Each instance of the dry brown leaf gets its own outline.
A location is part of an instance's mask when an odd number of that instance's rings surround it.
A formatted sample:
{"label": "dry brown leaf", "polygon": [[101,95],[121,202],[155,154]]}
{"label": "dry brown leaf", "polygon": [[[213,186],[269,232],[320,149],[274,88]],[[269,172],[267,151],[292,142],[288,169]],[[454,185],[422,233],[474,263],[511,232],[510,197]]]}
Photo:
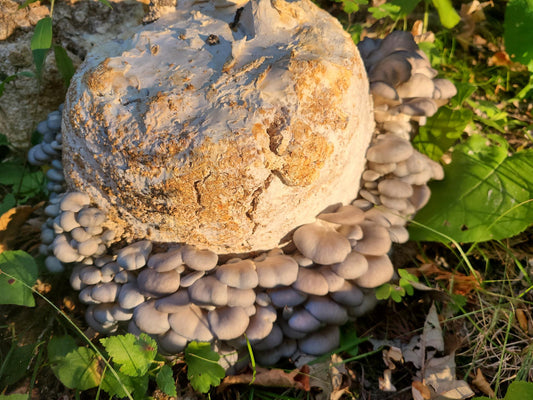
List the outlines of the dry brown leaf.
{"label": "dry brown leaf", "polygon": [[514,64],[513,63],[510,58],[508,54],[503,50],[502,50],[495,52],[487,61],[488,66],[502,66],[509,67]]}
{"label": "dry brown leaf", "polygon": [[383,349],[382,354],[383,360],[386,366],[392,370],[396,369],[396,365],[395,362],[399,363],[403,362],[403,356],[402,351],[399,347],[391,346],[390,349]]}
{"label": "dry brown leaf", "polygon": [[12,208],[0,216],[0,253],[10,249],[10,244],[17,236],[22,226],[36,208],[41,207],[38,205],[34,207],[30,206],[20,206]]}
{"label": "dry brown leaf", "polygon": [[[429,388],[422,382],[418,381],[413,381],[412,384],[412,392],[417,391],[419,395],[420,396],[415,396],[417,397],[427,400],[431,398],[431,392]],[[414,393],[413,392],[413,397],[415,397]]]}
{"label": "dry brown leaf", "polygon": [[390,392],[395,392],[397,391],[396,387],[392,384],[391,379],[392,371],[389,369],[385,369],[383,377],[378,377],[379,384],[379,388],[381,391]]}
{"label": "dry brown leaf", "polygon": [[426,277],[432,277],[437,280],[448,281],[454,294],[459,294],[464,296],[468,295],[471,291],[481,288],[482,277],[478,271],[473,271],[477,276],[465,275],[456,271],[447,271],[440,268],[436,265],[432,263],[426,263],[415,269],[409,269],[409,271],[417,276],[422,275]]}
{"label": "dry brown leaf", "polygon": [[528,331],[528,319],[526,314],[524,310],[522,309],[517,309],[516,312],[516,316],[520,326],[523,331],[527,333]]}
{"label": "dry brown leaf", "polygon": [[252,372],[248,373],[225,377],[217,389],[220,393],[228,386],[238,384],[250,384],[268,387],[287,387],[294,388],[306,391],[310,391],[309,378],[309,369],[306,365],[301,368],[286,372],[280,369],[267,369],[258,367],[256,370],[256,376],[254,381]]}
{"label": "dry brown leaf", "polygon": [[486,395],[489,397],[494,398],[495,394],[490,385],[486,380],[483,374],[479,368],[478,367],[475,378],[471,382],[481,391]]}

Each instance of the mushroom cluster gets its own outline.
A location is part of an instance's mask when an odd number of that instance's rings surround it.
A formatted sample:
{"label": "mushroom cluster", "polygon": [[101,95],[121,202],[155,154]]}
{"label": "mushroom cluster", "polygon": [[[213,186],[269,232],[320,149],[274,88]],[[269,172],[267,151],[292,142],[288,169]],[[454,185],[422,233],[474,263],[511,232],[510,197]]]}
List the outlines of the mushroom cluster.
{"label": "mushroom cluster", "polygon": [[[80,301],[88,305],[86,319],[91,328],[103,333],[112,333],[124,322],[133,334],[148,333],[156,339],[163,354],[172,355],[181,352],[190,341],[210,341],[220,348],[246,349],[246,338],[251,342],[257,361],[268,366],[299,351],[311,355],[325,354],[339,345],[339,327],[372,309],[376,302],[373,289],[389,281],[394,276],[394,268],[389,257],[392,243],[404,243],[409,239],[405,225],[411,216],[427,202],[430,193],[426,183],[431,179],[441,179],[444,175],[441,166],[413,149],[409,139],[415,123],[424,123],[424,117],[434,113],[438,105],[454,93],[451,82],[435,79],[435,74],[409,34],[396,31],[383,40],[365,40],[360,45],[376,105],[375,118],[378,124],[366,156],[367,161],[358,195],[350,204],[333,204],[308,223],[296,226],[280,248],[234,256],[223,254],[182,242],[160,242],[152,240],[117,241],[107,212],[100,208],[88,194],[74,190],[52,195],[45,212],[49,218],[43,226],[41,252],[47,255],[46,266],[52,271],[61,271],[66,265],[71,272],[70,283],[79,293]],[[45,134],[44,143],[31,149],[28,157],[31,163],[40,165],[49,161],[60,172],[60,148],[50,160],[42,155],[51,138],[61,144],[60,128],[52,122],[57,114],[53,113],[47,122],[39,125]],[[431,91],[417,92],[419,74],[429,79]],[[55,181],[49,176],[54,185],[63,185],[63,181]],[[426,107],[430,102],[435,108]]]}

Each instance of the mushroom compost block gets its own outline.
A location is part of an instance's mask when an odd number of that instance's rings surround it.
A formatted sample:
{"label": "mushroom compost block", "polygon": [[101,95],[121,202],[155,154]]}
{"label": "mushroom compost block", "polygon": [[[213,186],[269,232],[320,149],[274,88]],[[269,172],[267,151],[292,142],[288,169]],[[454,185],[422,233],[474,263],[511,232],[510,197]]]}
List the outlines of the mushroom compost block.
{"label": "mushroom compost block", "polygon": [[180,5],[177,10],[142,28],[129,40],[109,43],[92,51],[74,77],[65,102],[63,137],[65,177],[69,188],[87,193],[98,206],[108,212],[110,226],[124,240],[147,239],[159,242],[183,242],[221,253],[240,253],[269,249],[279,245],[295,227],[312,221],[317,214],[333,204],[347,203],[356,197],[366,149],[370,140],[374,123],[364,65],[354,44],[337,20],[308,1],[261,0],[248,2],[241,8],[227,4],[218,7],[215,2]]}
{"label": "mushroom compost block", "polygon": [[248,339],[258,362],[267,365],[298,354],[321,355],[339,346],[339,326],[370,311],[377,301],[373,290],[393,278],[395,271],[389,256],[392,245],[408,241],[406,222],[429,200],[428,180],[443,178],[441,165],[412,148],[411,135],[456,92],[452,83],[439,78],[408,32],[394,32],[383,39],[364,39],[356,48],[337,21],[307,0],[254,0],[241,4],[210,2],[180,4],[155,22],[139,28],[130,39],[105,44],[91,52],[74,77],[65,104],[37,126],[44,140],[29,151],[27,160],[36,165],[46,164],[50,200],[44,211],[48,219],[42,226],[40,250],[50,271],[70,270],[70,283],[87,306],[86,322],[99,333],[112,333],[125,326],[132,334],[148,333],[157,340],[161,354],[178,355],[190,341],[209,341],[221,352],[245,352]]}

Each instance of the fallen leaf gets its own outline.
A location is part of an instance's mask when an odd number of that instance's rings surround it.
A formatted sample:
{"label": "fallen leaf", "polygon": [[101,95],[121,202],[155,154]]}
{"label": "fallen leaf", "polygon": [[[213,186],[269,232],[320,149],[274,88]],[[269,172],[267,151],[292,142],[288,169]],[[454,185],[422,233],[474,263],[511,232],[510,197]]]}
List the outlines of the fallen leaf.
{"label": "fallen leaf", "polygon": [[419,268],[413,269],[409,269],[409,272],[414,274],[416,276],[432,277],[433,279],[448,282],[448,284],[454,294],[459,294],[465,296],[474,290],[481,288],[482,276],[478,271],[474,271],[475,276],[465,275],[457,271],[447,271],[442,269],[433,263],[424,263]]}
{"label": "fallen leaf", "polygon": [[431,392],[429,388],[422,382],[418,381],[413,381],[412,384],[412,390],[413,396],[416,400],[420,399],[420,400],[424,399],[425,400],[431,399]]}
{"label": "fallen leaf", "polygon": [[238,384],[251,384],[259,386],[272,387],[285,387],[294,388],[306,391],[310,390],[308,370],[309,372],[309,367],[303,366],[304,367],[287,372],[280,369],[267,369],[259,367],[256,368],[256,375],[254,380],[252,372],[231,376],[226,376],[218,387],[217,391],[222,392],[228,386]]}
{"label": "fallen leaf", "polygon": [[17,237],[21,227],[26,221],[35,209],[41,205],[34,206],[36,207],[28,206],[20,206],[10,209],[0,216],[0,254],[4,251],[9,250],[11,242]]}
{"label": "fallen leaf", "polygon": [[528,331],[528,319],[524,310],[522,309],[517,309],[516,312],[516,316],[520,326],[523,331],[527,333]]}
{"label": "fallen leaf", "polygon": [[385,349],[382,351],[383,359],[383,360],[387,367],[391,369],[392,370],[396,369],[395,361],[396,362],[400,363],[403,361],[403,357],[402,350],[399,348],[395,346],[391,346],[389,350]]}
{"label": "fallen leaf", "polygon": [[436,308],[435,303],[433,303],[429,311],[425,321],[422,337],[422,343],[426,349],[430,347],[438,351],[444,351],[444,341]]}
{"label": "fallen leaf", "polygon": [[494,398],[495,394],[490,385],[486,380],[481,370],[478,367],[475,378],[471,382],[481,391],[486,395],[489,397]]}
{"label": "fallen leaf", "polygon": [[384,376],[378,378],[379,384],[379,388],[381,391],[390,392],[396,392],[397,390],[393,384],[392,385],[391,378],[392,372],[389,368],[384,371]]}

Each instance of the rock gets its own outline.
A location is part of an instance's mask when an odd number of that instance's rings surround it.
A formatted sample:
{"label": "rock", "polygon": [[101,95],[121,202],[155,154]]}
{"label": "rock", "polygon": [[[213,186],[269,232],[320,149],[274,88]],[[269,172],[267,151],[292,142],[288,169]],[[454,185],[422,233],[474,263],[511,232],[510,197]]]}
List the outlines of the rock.
{"label": "rock", "polygon": [[[129,39],[121,43],[113,42],[92,51],[74,77],[65,106],[64,133],[64,153],[77,154],[76,160],[65,156],[65,175],[69,186],[88,193],[116,224],[117,239],[148,239],[158,242],[182,242],[220,254],[245,252],[275,247],[294,227],[313,221],[317,214],[331,204],[348,202],[355,198],[373,125],[369,96],[352,94],[369,93],[363,65],[351,39],[336,20],[307,0],[286,1],[253,0],[245,5],[235,35],[226,21],[236,6],[219,9],[212,3],[186,4],[175,13],[141,28]],[[214,34],[219,40],[206,46],[205,38]],[[186,39],[174,33],[186,29]],[[114,146],[108,146],[106,138],[113,139]],[[103,155],[95,160],[94,151]],[[296,45],[279,46],[280,42]],[[245,35],[247,40],[234,40]]]}

